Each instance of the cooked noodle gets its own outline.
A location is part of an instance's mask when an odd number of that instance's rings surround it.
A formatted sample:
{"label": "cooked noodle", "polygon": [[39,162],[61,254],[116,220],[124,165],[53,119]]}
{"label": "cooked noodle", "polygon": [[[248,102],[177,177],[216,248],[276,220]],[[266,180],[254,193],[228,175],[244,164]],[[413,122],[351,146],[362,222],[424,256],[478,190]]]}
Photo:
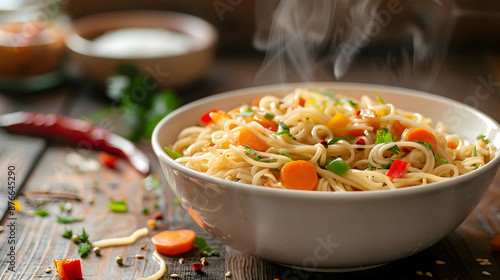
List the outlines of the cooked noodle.
{"label": "cooked noodle", "polygon": [[[181,132],[176,143],[170,148],[183,156],[175,160],[191,169],[219,178],[254,185],[281,188],[288,188],[280,180],[279,171],[289,161],[304,160],[314,164],[319,179],[316,190],[321,191],[362,191],[392,189],[426,184],[453,178],[480,168],[494,158],[498,150],[483,137],[472,143],[468,143],[460,136],[447,133],[444,125],[438,121],[435,129],[430,127],[431,120],[420,114],[401,110],[391,104],[380,101],[373,101],[365,95],[358,100],[316,89],[298,89],[281,99],[275,96],[264,96],[251,105],[245,104],[229,112],[218,111],[211,115],[213,122],[204,126],[188,127]],[[424,128],[435,136],[437,144],[434,150],[419,142],[406,141],[406,135],[414,128]],[[386,175],[393,160],[400,160],[410,163],[409,170],[400,178],[393,178]],[[351,169],[340,175],[325,168],[327,161],[340,157]],[[264,149],[254,148],[251,143],[246,146],[234,139],[244,133],[252,133],[256,142],[266,143]],[[330,125],[331,120],[338,112],[348,118],[348,122],[341,126]],[[377,141],[377,133],[383,133],[382,127],[389,133],[390,140],[385,142]],[[268,127],[266,121],[262,122],[255,116],[265,117],[275,124],[280,123],[278,133],[275,128]],[[334,143],[333,138],[341,139]],[[398,151],[393,151],[395,144]]]}

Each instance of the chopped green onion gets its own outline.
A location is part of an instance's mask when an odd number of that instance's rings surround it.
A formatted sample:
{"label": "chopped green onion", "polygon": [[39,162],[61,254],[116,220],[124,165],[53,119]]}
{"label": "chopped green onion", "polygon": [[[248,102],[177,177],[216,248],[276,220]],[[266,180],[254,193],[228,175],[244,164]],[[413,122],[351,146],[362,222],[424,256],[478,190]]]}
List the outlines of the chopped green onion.
{"label": "chopped green onion", "polygon": [[272,120],[276,117],[275,116],[273,113],[270,113],[266,112],[264,117],[267,119]]}
{"label": "chopped green onion", "polygon": [[67,238],[71,238],[71,237],[73,234],[71,229],[66,229],[64,233],[63,232],[62,237]]}
{"label": "chopped green onion", "polygon": [[249,145],[245,145],[244,150],[245,148],[244,154],[250,157],[251,156],[253,156],[254,160],[259,161],[261,160],[260,156],[258,156],[257,152],[252,149]]}
{"label": "chopped green onion", "polygon": [[45,210],[37,210],[36,213],[36,215],[43,217],[47,216],[50,214]]}
{"label": "chopped green onion", "polygon": [[350,170],[350,166],[341,158],[340,157],[333,160],[327,160],[327,165],[324,167],[328,170],[340,176],[342,175],[349,170]]}
{"label": "chopped green onion", "polygon": [[168,155],[173,159],[181,158],[182,156],[181,154],[174,151],[167,147],[164,147],[164,150],[167,154]]}
{"label": "chopped green onion", "polygon": [[126,212],[127,210],[127,205],[126,201],[115,201],[111,200],[110,202],[109,209],[113,212]]}
{"label": "chopped green onion", "polygon": [[447,160],[443,159],[436,155],[435,154],[431,145],[427,142],[417,141],[412,141],[423,145],[429,149],[430,149],[434,156],[436,161],[444,164],[447,164],[448,162]]}
{"label": "chopped green onion", "polygon": [[489,142],[489,141],[486,136],[487,135],[482,134],[482,135],[477,136],[477,140],[483,140],[487,145]]}
{"label": "chopped green onion", "polygon": [[57,222],[65,224],[70,223],[76,222],[83,221],[83,218],[78,217],[66,216],[67,217],[61,216],[57,216]]}
{"label": "chopped green onion", "polygon": [[383,104],[384,105],[386,104],[384,100],[382,98],[379,93],[375,91],[376,92],[374,92],[378,99],[379,103]]}
{"label": "chopped green onion", "polygon": [[354,140],[356,138],[351,134],[349,134],[349,138],[341,137],[337,138],[333,138],[329,140],[327,144],[330,145],[332,145],[336,143],[341,140],[348,141]]}
{"label": "chopped green onion", "polygon": [[280,131],[275,134],[278,135],[287,135],[294,140],[296,140],[296,138],[290,133],[290,129],[289,128],[283,121],[279,121],[278,123],[280,128]]}
{"label": "chopped green onion", "polygon": [[147,215],[148,213],[149,215],[149,209],[147,207],[143,206],[142,205],[142,209],[141,209],[143,214]]}

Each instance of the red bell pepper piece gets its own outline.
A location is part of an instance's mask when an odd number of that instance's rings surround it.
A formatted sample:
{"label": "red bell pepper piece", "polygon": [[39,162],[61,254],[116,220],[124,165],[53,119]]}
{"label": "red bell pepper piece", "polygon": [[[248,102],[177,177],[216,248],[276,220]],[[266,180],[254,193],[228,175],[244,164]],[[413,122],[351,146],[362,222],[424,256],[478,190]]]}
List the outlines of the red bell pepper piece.
{"label": "red bell pepper piece", "polygon": [[409,167],[410,167],[410,163],[402,160],[394,160],[389,170],[386,175],[387,176],[393,178],[401,178],[406,174]]}
{"label": "red bell pepper piece", "polygon": [[82,278],[82,272],[80,260],[76,259],[70,259],[58,260],[54,259],[54,263],[60,278],[64,280],[73,280]]}
{"label": "red bell pepper piece", "polygon": [[98,155],[98,159],[100,163],[105,165],[111,168],[114,168],[116,165],[118,158],[115,156],[105,152],[100,152]]}
{"label": "red bell pepper piece", "polygon": [[219,111],[215,109],[212,110],[211,110],[201,116],[200,119],[206,127],[207,126],[214,122],[211,117],[210,114],[210,113],[217,112]]}

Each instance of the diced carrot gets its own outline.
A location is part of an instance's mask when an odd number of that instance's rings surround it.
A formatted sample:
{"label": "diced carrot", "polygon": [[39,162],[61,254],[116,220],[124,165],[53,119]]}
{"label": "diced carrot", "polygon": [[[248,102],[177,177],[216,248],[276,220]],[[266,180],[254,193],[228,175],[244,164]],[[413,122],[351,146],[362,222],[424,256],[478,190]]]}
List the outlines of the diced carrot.
{"label": "diced carrot", "polygon": [[260,102],[262,98],[263,97],[258,97],[254,99],[253,99],[251,103],[251,106],[258,107]]}
{"label": "diced carrot", "polygon": [[456,149],[459,145],[458,143],[454,141],[451,141],[447,143],[447,147],[451,149]]}
{"label": "diced carrot", "polygon": [[417,141],[426,142],[430,144],[434,151],[436,151],[437,143],[437,139],[435,135],[428,130],[423,128],[417,128],[410,131],[406,134],[406,141]]}
{"label": "diced carrot", "polygon": [[263,127],[275,132],[277,132],[279,127],[278,123],[275,122],[259,114],[254,114],[253,117],[253,121],[255,121],[263,126]]}
{"label": "diced carrot", "polygon": [[393,136],[397,136],[397,139],[400,139],[402,134],[407,127],[406,127],[400,123],[402,122],[395,120],[392,125],[392,130],[391,132]]}
{"label": "diced carrot", "polygon": [[500,234],[495,235],[490,241],[490,246],[491,250],[496,252],[500,252]]}
{"label": "diced carrot", "polygon": [[243,147],[247,145],[251,147],[253,150],[262,152],[266,151],[269,147],[267,143],[256,135],[249,129],[247,128],[243,128],[235,133],[229,140],[229,142],[233,145],[239,146],[243,146]]}
{"label": "diced carrot", "polygon": [[170,231],[169,230],[163,231],[151,237],[151,239],[156,251],[159,253],[169,255],[177,255],[189,251],[194,245],[194,241],[196,235],[194,231],[186,229]]}
{"label": "diced carrot", "polygon": [[352,135],[353,137],[364,136],[365,134],[365,130],[363,129],[354,129],[346,131],[345,136],[346,138],[350,136],[348,135]]}
{"label": "diced carrot", "polygon": [[343,114],[339,112],[338,112],[327,122],[326,126],[330,128],[331,129],[341,129],[347,127],[347,125],[351,122],[349,118]]}
{"label": "diced carrot", "polygon": [[105,165],[111,168],[114,168],[118,159],[117,157],[108,153],[104,152],[100,152],[98,155],[98,159],[100,163]]}
{"label": "diced carrot", "polygon": [[304,98],[300,97],[299,101],[299,105],[302,107],[304,107],[306,102],[306,100]]}
{"label": "diced carrot", "polygon": [[76,259],[70,259],[58,260],[54,259],[53,261],[60,278],[64,280],[73,280],[82,278],[82,272],[80,260]]}
{"label": "diced carrot", "polygon": [[300,160],[287,162],[283,167],[280,173],[281,180],[285,187],[289,189],[304,190],[316,190],[318,182],[318,176],[314,165],[308,161]]}

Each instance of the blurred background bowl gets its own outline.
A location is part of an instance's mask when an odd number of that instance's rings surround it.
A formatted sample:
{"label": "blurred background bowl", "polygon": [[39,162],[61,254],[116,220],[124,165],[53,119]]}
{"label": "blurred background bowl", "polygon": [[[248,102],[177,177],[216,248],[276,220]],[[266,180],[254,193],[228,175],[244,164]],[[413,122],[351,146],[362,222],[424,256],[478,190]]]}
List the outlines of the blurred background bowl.
{"label": "blurred background bowl", "polygon": [[258,97],[268,94],[283,96],[296,88],[311,87],[321,87],[356,98],[378,91],[385,100],[402,109],[418,112],[432,119],[434,124],[438,121],[443,121],[450,133],[460,134],[467,141],[474,142],[477,135],[485,134],[493,145],[500,147],[500,127],[495,121],[474,108],[443,97],[407,89],[366,84],[319,82],[256,87],[238,90],[205,98],[184,106],[168,115],[158,124],[153,133],[152,146],[160,162],[169,186],[182,205],[199,225],[222,242],[244,253],[281,264],[315,270],[331,270],[344,271],[372,267],[412,255],[428,248],[456,229],[475,208],[492,182],[500,164],[500,155],[479,169],[452,179],[426,185],[393,190],[366,192],[321,192],[286,190],[260,187],[214,178],[187,168],[177,163],[163,152],[163,148],[174,143],[181,130],[189,126],[200,124],[199,115],[212,109],[229,110]]}
{"label": "blurred background bowl", "polygon": [[[136,10],[134,11],[118,11],[106,12],[88,15],[74,20],[72,30],[66,39],[66,44],[72,56],[94,82],[102,86],[106,84],[106,80],[114,73],[119,65],[125,64],[135,66],[144,75],[154,78],[161,88],[176,88],[185,86],[195,81],[207,70],[213,59],[218,38],[217,30],[206,21],[190,15],[175,12],[159,11]],[[107,32],[128,29],[139,29],[165,30],[184,36],[189,40],[189,44],[184,52],[173,54],[165,53],[157,56],[139,52],[135,55],[129,54],[120,56],[118,50],[114,53],[104,53],[97,50],[95,39]]]}

